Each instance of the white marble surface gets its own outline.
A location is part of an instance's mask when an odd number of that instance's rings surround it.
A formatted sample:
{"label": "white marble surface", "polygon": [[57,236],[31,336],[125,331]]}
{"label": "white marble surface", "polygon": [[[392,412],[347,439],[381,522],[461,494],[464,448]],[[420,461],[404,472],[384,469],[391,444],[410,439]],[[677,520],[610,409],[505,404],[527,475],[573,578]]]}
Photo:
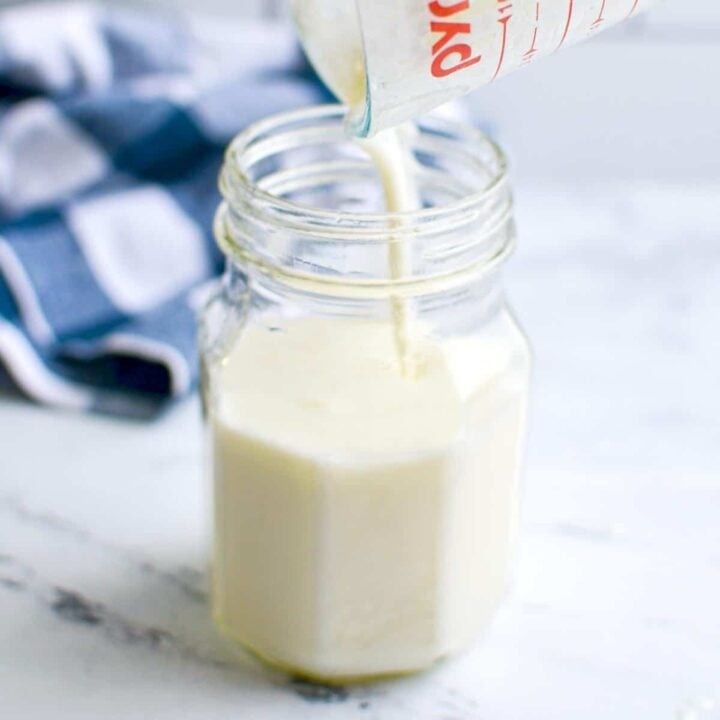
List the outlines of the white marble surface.
{"label": "white marble surface", "polygon": [[720,717],[720,198],[720,184],[623,184],[558,186],[533,182],[517,194],[521,244],[507,274],[513,301],[536,347],[536,368],[521,550],[513,596],[483,641],[463,656],[421,676],[377,685],[332,689],[310,686],[264,669],[246,656],[233,657],[217,638],[209,622],[205,588],[207,493],[201,470],[200,431],[195,400],[150,425],[54,412],[7,400],[0,402],[0,717],[11,719],[221,719],[530,720],[707,720]]}

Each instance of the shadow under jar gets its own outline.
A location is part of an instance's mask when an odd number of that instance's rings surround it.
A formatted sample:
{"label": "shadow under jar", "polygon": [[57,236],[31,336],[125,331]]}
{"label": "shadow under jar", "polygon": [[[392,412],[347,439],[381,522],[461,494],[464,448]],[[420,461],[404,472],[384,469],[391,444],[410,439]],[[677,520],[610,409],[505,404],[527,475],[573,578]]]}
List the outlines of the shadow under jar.
{"label": "shadow under jar", "polygon": [[[423,209],[402,215],[383,212],[383,192],[375,166],[358,145],[344,136],[342,107],[328,106],[274,116],[249,128],[230,145],[220,181],[224,199],[216,218],[216,238],[227,258],[227,270],[200,323],[203,395],[214,489],[213,613],[221,632],[269,662],[304,675],[327,680],[358,679],[419,670],[469,644],[488,623],[504,594],[517,521],[519,473],[524,442],[530,356],[526,340],[503,299],[500,269],[513,244],[514,230],[504,157],[495,145],[475,129],[436,119],[423,120],[407,143]],[[391,259],[403,252],[402,275]]]}

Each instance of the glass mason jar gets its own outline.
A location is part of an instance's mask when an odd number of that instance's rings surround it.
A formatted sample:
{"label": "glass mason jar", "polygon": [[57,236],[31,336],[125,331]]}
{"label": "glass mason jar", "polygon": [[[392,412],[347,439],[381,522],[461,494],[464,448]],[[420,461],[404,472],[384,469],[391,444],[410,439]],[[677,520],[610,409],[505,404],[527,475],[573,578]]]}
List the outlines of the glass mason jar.
{"label": "glass mason jar", "polygon": [[426,119],[408,141],[423,210],[386,214],[376,167],[362,148],[344,135],[342,107],[327,106],[270,117],[239,135],[229,148],[220,181],[224,199],[216,218],[216,238],[227,258],[227,270],[201,321],[203,396],[214,489],[213,613],[221,632],[273,664],[319,679],[354,679],[419,670],[467,645],[489,622],[504,593],[517,521],[519,472],[524,441],[529,362],[528,345],[505,302],[499,272],[515,240],[505,160],[497,147],[477,130],[438,119]]}

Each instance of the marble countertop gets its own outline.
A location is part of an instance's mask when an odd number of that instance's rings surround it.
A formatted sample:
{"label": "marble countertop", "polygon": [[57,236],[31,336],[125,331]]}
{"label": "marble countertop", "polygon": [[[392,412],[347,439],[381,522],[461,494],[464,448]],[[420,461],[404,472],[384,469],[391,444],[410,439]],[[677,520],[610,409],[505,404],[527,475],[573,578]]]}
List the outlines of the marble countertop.
{"label": "marble countertop", "polygon": [[0,401],[0,716],[10,719],[200,719],[549,720],[708,720],[720,718],[720,202],[720,184],[533,184],[518,191],[520,246],[508,269],[509,295],[535,346],[536,366],[524,500],[522,543],[512,595],[482,643],[425,675],[380,684],[334,688],[313,685],[266,670],[250,658],[234,654],[219,641],[209,621],[206,588],[208,489],[202,475],[200,423],[194,398],[150,425],[56,412],[10,400]]}

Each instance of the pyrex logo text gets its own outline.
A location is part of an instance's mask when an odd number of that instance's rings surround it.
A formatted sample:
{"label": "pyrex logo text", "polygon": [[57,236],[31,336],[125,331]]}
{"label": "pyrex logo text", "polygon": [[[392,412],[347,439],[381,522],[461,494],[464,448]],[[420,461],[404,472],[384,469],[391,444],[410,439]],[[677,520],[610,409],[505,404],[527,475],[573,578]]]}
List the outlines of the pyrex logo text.
{"label": "pyrex logo text", "polygon": [[454,21],[450,18],[455,15],[470,8],[470,0],[462,0],[453,4],[442,4],[441,0],[435,0],[428,5],[432,18],[430,25],[431,33],[441,33],[439,37],[432,47],[432,57],[431,72],[434,77],[445,77],[480,62],[481,58],[480,54],[474,56],[471,44],[461,41],[471,34],[471,23]]}

